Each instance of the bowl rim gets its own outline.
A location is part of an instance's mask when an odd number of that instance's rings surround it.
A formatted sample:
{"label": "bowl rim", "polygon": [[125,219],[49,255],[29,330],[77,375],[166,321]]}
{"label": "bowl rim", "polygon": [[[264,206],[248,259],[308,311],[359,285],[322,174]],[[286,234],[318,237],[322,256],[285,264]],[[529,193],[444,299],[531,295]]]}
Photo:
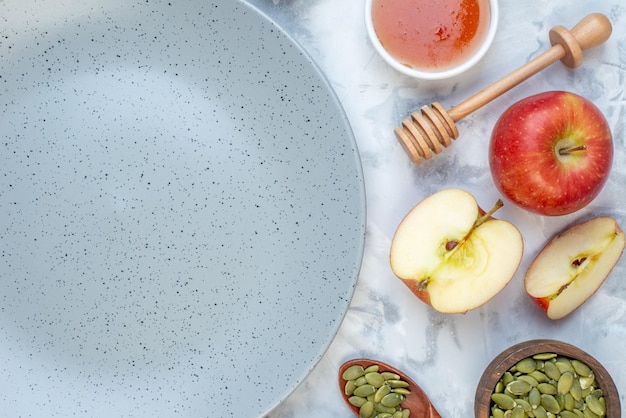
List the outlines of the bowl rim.
{"label": "bowl rim", "polygon": [[520,360],[533,354],[548,352],[552,352],[565,357],[580,359],[592,369],[607,402],[607,410],[606,417],[615,418],[621,418],[621,409],[620,400],[617,388],[612,378],[608,372],[596,358],[574,345],[561,341],[550,339],[534,339],[518,343],[506,349],[496,356],[486,367],[477,385],[474,404],[474,412],[475,418],[482,418],[490,416],[491,395],[496,384],[504,372]]}
{"label": "bowl rim", "polygon": [[411,77],[426,80],[440,80],[450,78],[458,75],[466,71],[482,59],[491,46],[495,38],[497,32],[499,20],[499,7],[498,0],[487,0],[490,8],[490,20],[486,36],[478,49],[470,58],[456,66],[440,71],[432,71],[420,70],[408,67],[397,60],[386,50],[380,41],[376,33],[373,23],[371,9],[372,11],[373,0],[365,0],[365,24],[367,33],[371,43],[379,55],[383,58],[386,63],[399,72]]}

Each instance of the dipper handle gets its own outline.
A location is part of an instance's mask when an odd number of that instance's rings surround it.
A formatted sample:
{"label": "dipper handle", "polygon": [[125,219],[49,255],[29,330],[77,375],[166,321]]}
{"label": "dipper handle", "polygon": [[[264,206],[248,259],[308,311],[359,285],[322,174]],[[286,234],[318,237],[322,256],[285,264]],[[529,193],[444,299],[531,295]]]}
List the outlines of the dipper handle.
{"label": "dipper handle", "polygon": [[[570,30],[559,25],[550,30],[549,37],[552,47],[519,68],[464,101],[453,107],[447,112],[437,103],[432,105],[438,118],[434,125],[430,116],[433,112],[427,107],[422,107],[421,112],[413,112],[411,120],[405,119],[401,127],[395,129],[396,136],[415,162],[419,163],[423,159],[430,159],[433,153],[439,153],[442,149],[441,145],[446,147],[459,136],[455,123],[560,59],[567,67],[574,68],[580,65],[583,60],[583,51],[601,44],[610,37],[612,30],[611,22],[605,15],[598,13],[593,13],[586,16]],[[445,136],[446,131],[450,136]]]}

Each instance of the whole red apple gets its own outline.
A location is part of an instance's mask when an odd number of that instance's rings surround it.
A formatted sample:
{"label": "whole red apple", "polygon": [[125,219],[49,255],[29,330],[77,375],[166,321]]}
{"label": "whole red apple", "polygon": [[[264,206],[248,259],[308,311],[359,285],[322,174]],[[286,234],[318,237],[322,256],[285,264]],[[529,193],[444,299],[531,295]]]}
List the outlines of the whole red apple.
{"label": "whole red apple", "polygon": [[574,93],[562,91],[550,91],[528,97],[515,103],[504,112],[494,126],[489,147],[489,160],[491,172],[496,186],[504,196],[519,206],[533,212],[544,215],[565,215],[581,209],[596,197],[606,182],[613,161],[613,143],[610,128],[603,114],[591,101]]}

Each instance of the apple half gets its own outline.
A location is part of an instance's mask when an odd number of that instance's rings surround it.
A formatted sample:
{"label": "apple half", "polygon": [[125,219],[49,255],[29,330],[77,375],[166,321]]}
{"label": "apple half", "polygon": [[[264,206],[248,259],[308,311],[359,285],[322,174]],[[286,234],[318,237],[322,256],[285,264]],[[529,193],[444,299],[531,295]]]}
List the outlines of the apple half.
{"label": "apple half", "polygon": [[441,313],[464,313],[484,304],[502,290],[509,282],[519,266],[523,253],[523,239],[518,229],[511,223],[493,218],[492,214],[503,204],[500,200],[491,211],[486,213],[478,205],[473,195],[464,190],[453,188],[434,193],[417,204],[400,223],[393,237],[390,250],[390,264],[395,275],[404,282],[418,298]]}
{"label": "apple half", "polygon": [[577,224],[556,236],[540,251],[527,270],[524,282],[526,292],[546,314],[548,318],[555,320],[563,318],[573,312],[594,294],[605,280],[622,255],[625,245],[624,232],[612,217],[597,217],[590,220]]}

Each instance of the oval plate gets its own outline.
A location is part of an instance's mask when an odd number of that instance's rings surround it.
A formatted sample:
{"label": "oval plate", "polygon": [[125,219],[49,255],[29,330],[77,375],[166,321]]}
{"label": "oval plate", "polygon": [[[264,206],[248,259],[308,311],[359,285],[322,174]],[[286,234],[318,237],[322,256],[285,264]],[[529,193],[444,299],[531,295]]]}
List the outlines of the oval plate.
{"label": "oval plate", "polygon": [[4,0],[0,52],[0,214],[0,362],[3,372],[0,408],[6,416],[175,417],[219,416],[260,417],[287,396],[317,363],[331,342],[349,305],[360,267],[365,229],[365,196],[359,157],[346,117],[326,80],[300,47],[266,17],[244,3],[232,0],[184,1],[71,0],[63,2]]}

